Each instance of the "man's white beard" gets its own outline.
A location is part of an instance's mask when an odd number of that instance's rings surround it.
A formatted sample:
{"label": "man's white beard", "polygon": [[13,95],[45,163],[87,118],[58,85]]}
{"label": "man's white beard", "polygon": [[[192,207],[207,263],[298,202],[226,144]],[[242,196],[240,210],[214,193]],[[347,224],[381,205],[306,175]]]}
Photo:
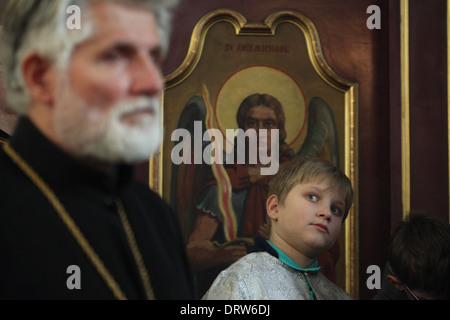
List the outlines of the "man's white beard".
{"label": "man's white beard", "polygon": [[[148,160],[151,155],[158,151],[162,135],[162,130],[160,122],[160,98],[151,98],[144,96],[139,97],[107,107],[99,106],[90,106],[66,84],[63,84],[63,90],[56,96],[59,101],[55,101],[54,126],[59,139],[63,144],[65,149],[75,156],[90,158],[109,163],[126,163],[130,164]],[[122,117],[127,113],[150,108],[153,114],[144,113],[134,120],[133,125],[122,122]]]}

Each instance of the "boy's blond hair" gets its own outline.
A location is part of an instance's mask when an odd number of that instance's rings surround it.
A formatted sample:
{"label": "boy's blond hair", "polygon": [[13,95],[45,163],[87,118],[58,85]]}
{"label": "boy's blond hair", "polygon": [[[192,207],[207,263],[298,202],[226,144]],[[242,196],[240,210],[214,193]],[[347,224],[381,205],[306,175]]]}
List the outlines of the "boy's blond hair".
{"label": "boy's blond hair", "polygon": [[329,180],[331,189],[342,196],[345,204],[343,221],[346,218],[353,202],[353,191],[351,183],[347,176],[337,167],[328,161],[316,158],[300,158],[287,162],[280,166],[279,171],[272,178],[269,185],[269,190],[268,197],[276,195],[280,204],[283,204],[287,195],[296,185],[312,181],[314,179],[325,179]]}

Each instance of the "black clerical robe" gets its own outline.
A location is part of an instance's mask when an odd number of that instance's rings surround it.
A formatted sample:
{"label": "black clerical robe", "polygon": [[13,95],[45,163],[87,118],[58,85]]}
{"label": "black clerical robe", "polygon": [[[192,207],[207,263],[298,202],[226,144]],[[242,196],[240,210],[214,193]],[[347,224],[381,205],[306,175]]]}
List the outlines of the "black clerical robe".
{"label": "black clerical robe", "polygon": [[[157,299],[192,299],[190,282],[188,278],[188,266],[183,243],[176,218],[163,200],[146,186],[133,179],[133,169],[129,166],[121,166],[107,174],[84,164],[69,156],[44,137],[28,118],[21,118],[14,134],[9,143],[37,172],[56,194],[128,299],[145,299],[144,289],[115,204],[115,199],[120,199],[125,209],[146,267]],[[11,160],[1,147],[0,157],[0,299],[114,299],[113,294],[45,196]],[[80,289],[73,288],[75,271],[70,266],[79,267]]]}
{"label": "black clerical robe", "polygon": [[10,137],[7,133],[0,129],[0,146],[8,141],[9,137]]}

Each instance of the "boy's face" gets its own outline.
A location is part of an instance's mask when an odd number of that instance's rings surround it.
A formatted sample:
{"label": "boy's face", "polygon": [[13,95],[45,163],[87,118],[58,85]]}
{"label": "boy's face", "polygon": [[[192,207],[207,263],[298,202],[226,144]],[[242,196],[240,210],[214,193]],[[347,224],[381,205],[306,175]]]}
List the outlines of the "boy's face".
{"label": "boy's face", "polygon": [[331,189],[328,179],[314,179],[316,180],[296,185],[287,195],[283,204],[279,204],[277,196],[273,195],[267,200],[267,207],[268,215],[272,220],[271,239],[280,249],[293,258],[289,253],[299,253],[305,255],[306,257],[313,258],[328,250],[336,241],[340,231],[344,215],[345,204],[344,197]]}

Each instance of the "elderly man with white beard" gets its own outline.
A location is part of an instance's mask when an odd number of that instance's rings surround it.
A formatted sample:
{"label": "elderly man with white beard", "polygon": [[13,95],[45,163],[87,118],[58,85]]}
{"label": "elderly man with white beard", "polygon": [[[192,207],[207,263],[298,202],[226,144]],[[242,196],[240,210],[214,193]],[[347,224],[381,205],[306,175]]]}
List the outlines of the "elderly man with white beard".
{"label": "elderly man with white beard", "polygon": [[[4,14],[2,55],[8,104],[21,115],[13,135],[0,152],[0,299],[190,299],[192,295],[183,243],[176,219],[169,208],[159,196],[133,178],[133,164],[146,160],[158,149],[162,134],[160,122],[160,99],[164,85],[160,64],[168,48],[170,15],[176,1],[170,0],[12,0],[7,4]],[[66,23],[70,6],[78,8],[81,13],[81,29],[69,28]]]}

